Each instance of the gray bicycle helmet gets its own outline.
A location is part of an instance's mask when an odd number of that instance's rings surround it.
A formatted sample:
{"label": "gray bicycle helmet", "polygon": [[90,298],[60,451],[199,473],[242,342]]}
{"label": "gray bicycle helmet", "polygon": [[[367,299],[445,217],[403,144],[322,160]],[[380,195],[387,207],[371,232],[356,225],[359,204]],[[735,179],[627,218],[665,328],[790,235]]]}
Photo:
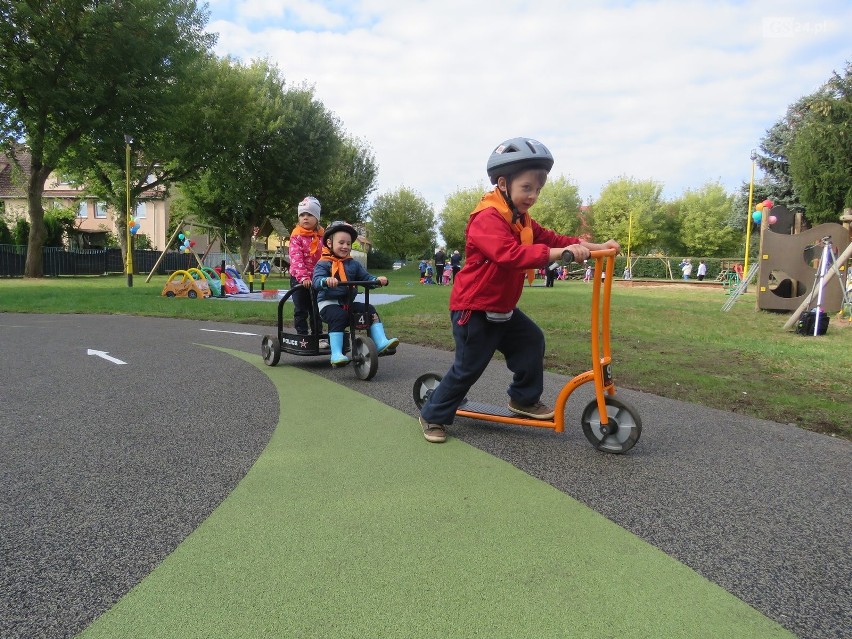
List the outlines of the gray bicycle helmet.
{"label": "gray bicycle helmet", "polygon": [[325,231],[323,235],[323,244],[326,245],[327,240],[333,236],[336,233],[340,231],[344,231],[349,233],[353,243],[357,240],[358,232],[352,225],[347,222],[338,220],[331,223]]}
{"label": "gray bicycle helmet", "polygon": [[487,172],[492,184],[496,184],[498,177],[504,176],[524,170],[533,169],[542,169],[549,172],[554,163],[553,157],[545,145],[534,139],[518,137],[504,141],[494,149],[488,159],[487,166]]}

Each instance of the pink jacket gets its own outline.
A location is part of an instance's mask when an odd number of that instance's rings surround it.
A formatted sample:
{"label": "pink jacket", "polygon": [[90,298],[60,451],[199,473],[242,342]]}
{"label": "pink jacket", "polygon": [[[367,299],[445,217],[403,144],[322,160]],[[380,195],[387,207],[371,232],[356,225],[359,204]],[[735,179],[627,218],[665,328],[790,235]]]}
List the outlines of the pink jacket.
{"label": "pink jacket", "polygon": [[311,253],[311,245],[314,238],[307,235],[299,235],[295,234],[291,235],[289,251],[290,257],[290,275],[300,282],[306,279],[311,280],[314,268],[321,257],[322,249],[322,241],[321,234],[317,241],[315,253]]}

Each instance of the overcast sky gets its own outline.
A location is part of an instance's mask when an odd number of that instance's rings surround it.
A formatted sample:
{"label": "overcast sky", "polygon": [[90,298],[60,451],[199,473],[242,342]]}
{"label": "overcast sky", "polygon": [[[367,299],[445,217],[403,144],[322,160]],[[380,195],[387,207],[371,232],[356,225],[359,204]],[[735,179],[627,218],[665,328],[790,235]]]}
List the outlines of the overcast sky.
{"label": "overcast sky", "polygon": [[486,184],[485,165],[491,150],[502,140],[517,136],[535,137],[547,145],[557,160],[551,175],[563,175],[579,186],[581,197],[596,199],[605,183],[622,176],[660,181],[667,199],[717,180],[731,192],[750,177],[750,152],[791,103],[815,90],[852,58],[852,3],[845,1],[710,1],[582,2],[570,0],[330,0],[208,0],[211,14],[208,30],[218,34],[217,53],[248,61],[264,56],[277,63],[289,84],[313,84],[317,98],[339,117],[346,131],[371,145],[380,169],[376,195],[406,186],[421,194],[440,212],[446,196],[457,189]]}

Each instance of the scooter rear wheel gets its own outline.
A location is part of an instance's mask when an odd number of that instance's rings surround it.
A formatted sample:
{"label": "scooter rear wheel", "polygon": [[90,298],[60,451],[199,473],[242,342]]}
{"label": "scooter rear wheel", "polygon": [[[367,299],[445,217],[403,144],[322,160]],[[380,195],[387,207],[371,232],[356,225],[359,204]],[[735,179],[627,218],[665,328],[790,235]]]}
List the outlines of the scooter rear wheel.
{"label": "scooter rear wheel", "polygon": [[421,374],[415,381],[413,388],[413,396],[414,402],[419,411],[427,401],[430,395],[440,383],[442,376],[433,372]]}
{"label": "scooter rear wheel", "polygon": [[378,368],[378,350],[373,340],[369,337],[359,335],[352,340],[352,349],[350,356],[354,366],[355,372],[358,378],[366,381],[375,376]]}
{"label": "scooter rear wheel", "polygon": [[279,339],[270,335],[265,335],[262,341],[261,352],[265,364],[269,366],[276,366],[280,359],[281,353],[281,347]]}
{"label": "scooter rear wheel", "polygon": [[592,400],[586,407],[582,415],[582,426],[583,432],[589,442],[599,451],[620,454],[624,453],[631,449],[639,439],[641,432],[641,419],[636,409],[622,400],[609,396],[605,396],[608,422],[605,433],[601,423],[601,417],[596,400]]}

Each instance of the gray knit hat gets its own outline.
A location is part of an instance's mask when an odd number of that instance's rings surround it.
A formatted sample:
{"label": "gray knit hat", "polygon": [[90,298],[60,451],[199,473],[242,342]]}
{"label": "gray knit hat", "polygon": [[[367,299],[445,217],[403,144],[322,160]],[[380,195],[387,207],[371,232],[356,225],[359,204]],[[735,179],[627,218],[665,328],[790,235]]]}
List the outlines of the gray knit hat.
{"label": "gray knit hat", "polygon": [[319,201],[314,196],[307,196],[299,203],[297,208],[298,214],[305,212],[315,217],[319,223],[321,216],[321,206]]}

